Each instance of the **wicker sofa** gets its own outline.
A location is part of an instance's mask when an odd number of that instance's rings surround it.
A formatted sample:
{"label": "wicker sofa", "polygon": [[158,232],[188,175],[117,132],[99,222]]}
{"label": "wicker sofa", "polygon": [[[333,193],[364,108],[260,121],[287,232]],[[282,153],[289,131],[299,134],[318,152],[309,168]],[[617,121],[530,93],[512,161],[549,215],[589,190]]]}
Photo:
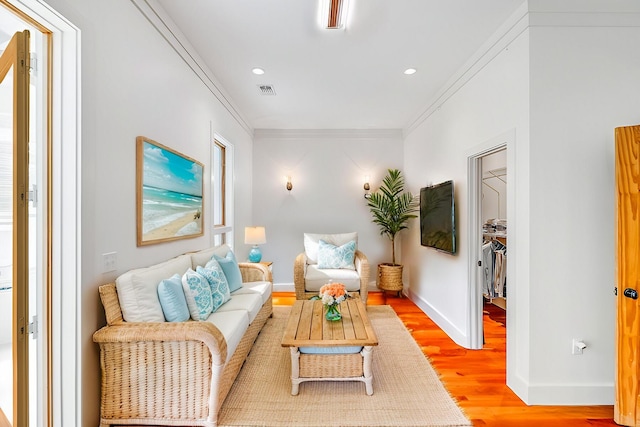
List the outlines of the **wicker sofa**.
{"label": "wicker sofa", "polygon": [[[161,264],[127,272],[112,283],[98,287],[108,324],[93,334],[93,340],[100,346],[101,382],[101,413],[100,426],[119,425],[159,425],[216,426],[219,410],[263,325],[272,313],[272,287],[270,271],[263,265],[255,263],[239,263],[242,280],[242,288],[230,294],[232,298],[204,321],[162,322],[129,322],[122,305],[124,286],[118,280],[132,280],[136,286],[153,284],[160,275],[183,274],[185,266],[202,266],[216,253],[222,256],[230,250],[226,245],[180,256]],[[138,304],[149,304],[149,296],[134,302]]]}

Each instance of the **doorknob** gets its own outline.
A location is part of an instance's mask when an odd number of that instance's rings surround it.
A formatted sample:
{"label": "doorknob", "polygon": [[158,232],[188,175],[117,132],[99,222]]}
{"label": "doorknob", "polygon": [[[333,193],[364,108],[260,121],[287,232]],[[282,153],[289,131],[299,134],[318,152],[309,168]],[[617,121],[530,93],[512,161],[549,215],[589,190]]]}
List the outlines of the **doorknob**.
{"label": "doorknob", "polygon": [[624,290],[624,296],[635,300],[638,299],[638,292],[634,289],[630,288],[628,288]]}

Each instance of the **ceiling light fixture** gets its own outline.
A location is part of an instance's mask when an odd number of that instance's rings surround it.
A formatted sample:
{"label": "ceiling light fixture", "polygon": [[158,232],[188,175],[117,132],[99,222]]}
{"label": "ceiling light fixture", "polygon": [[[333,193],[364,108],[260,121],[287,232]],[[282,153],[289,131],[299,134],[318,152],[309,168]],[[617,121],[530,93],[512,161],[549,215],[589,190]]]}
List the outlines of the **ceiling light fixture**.
{"label": "ceiling light fixture", "polygon": [[257,67],[252,69],[252,73],[256,75],[263,75],[265,73],[264,69]]}
{"label": "ceiling light fixture", "polygon": [[343,29],[345,24],[348,0],[320,0],[321,4],[320,18],[322,27],[328,29]]}
{"label": "ceiling light fixture", "polygon": [[406,75],[411,75],[416,73],[418,71],[414,68],[409,68],[404,71],[405,76]]}

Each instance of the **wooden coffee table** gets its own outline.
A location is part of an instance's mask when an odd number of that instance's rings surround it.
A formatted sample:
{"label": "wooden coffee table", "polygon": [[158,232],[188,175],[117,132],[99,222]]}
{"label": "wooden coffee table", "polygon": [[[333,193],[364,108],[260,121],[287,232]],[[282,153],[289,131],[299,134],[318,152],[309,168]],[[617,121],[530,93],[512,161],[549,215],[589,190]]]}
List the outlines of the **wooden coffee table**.
{"label": "wooden coffee table", "polygon": [[366,308],[359,298],[352,298],[340,304],[341,320],[332,322],[325,319],[325,310],[320,300],[297,300],[292,307],[282,341],[282,347],[290,347],[291,367],[292,395],[297,395],[299,391],[299,384],[306,381],[364,381],[367,395],[373,395],[372,348],[378,344],[377,338],[367,315]]}

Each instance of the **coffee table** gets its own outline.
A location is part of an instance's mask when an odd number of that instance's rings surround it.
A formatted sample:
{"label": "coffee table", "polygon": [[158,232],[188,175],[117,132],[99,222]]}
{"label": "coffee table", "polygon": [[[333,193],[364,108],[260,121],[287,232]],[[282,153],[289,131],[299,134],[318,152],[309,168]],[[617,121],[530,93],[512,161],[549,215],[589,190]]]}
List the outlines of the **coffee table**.
{"label": "coffee table", "polygon": [[366,308],[359,298],[352,298],[340,304],[342,319],[338,321],[327,321],[324,315],[326,310],[320,300],[296,300],[291,310],[282,341],[282,347],[290,347],[291,367],[292,395],[297,395],[299,391],[299,384],[306,381],[364,381],[367,395],[373,395],[372,352],[373,346],[378,345],[377,338],[367,315]]}

